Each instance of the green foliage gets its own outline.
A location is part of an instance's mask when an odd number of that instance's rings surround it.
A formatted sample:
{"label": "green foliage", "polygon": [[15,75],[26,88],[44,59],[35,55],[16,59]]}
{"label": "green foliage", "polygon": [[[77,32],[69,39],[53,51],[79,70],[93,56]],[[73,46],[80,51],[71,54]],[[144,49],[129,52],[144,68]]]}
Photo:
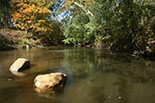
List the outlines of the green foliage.
{"label": "green foliage", "polygon": [[73,22],[74,22],[74,24],[78,25],[82,25],[87,24],[90,20],[88,16],[84,14],[78,14],[80,15],[76,15]]}
{"label": "green foliage", "polygon": [[104,38],[106,36],[109,38],[108,42],[110,41],[112,45],[108,45],[112,47],[108,47],[110,48],[120,50],[139,50],[144,51],[147,44],[148,38],[149,35],[153,35],[153,29],[151,25],[152,22],[150,22],[151,20],[154,16],[154,4],[155,2],[151,0],[135,1],[124,1],[126,0],[120,1],[119,2],[116,0],[95,0],[95,2],[91,7],[91,12],[92,10],[97,20],[98,25],[101,25],[104,31],[102,36],[100,36]]}
{"label": "green foliage", "polygon": [[[133,51],[136,50],[141,51],[145,51],[147,45],[149,40],[154,40],[155,28],[155,0],[66,0],[65,4],[59,12],[69,10],[73,12],[73,18],[69,25],[65,26],[64,33],[64,43],[77,45],[78,44],[83,45],[96,43],[98,46],[98,43],[106,45],[110,48],[116,50],[129,50]],[[51,21],[48,17],[52,13],[49,9],[52,4],[57,5],[58,0],[24,0],[28,2],[23,2],[23,0],[12,0],[13,8],[13,19],[15,22],[15,26],[23,30],[31,31],[40,38],[43,38],[44,42],[56,41],[52,44],[57,44],[57,42],[61,41],[62,37],[61,27],[59,23]],[[1,0],[0,5],[3,8],[0,8],[0,14],[1,24],[7,24],[8,19],[4,23],[4,18],[9,16],[9,0]],[[63,20],[67,21],[69,20],[67,17]]]}
{"label": "green foliage", "polygon": [[[92,20],[89,16],[89,21],[86,18],[87,14],[86,16],[82,15],[77,15],[73,18],[72,22],[66,29],[64,34],[65,38],[64,42],[67,43],[71,43],[75,44],[82,43],[90,43],[97,42],[105,44],[110,48],[116,50],[128,50],[132,51],[136,50],[141,51],[145,51],[148,42],[150,38],[154,38],[155,30],[155,18],[155,1],[151,0],[135,0],[137,1],[129,0],[130,1],[122,0],[123,1],[115,0],[94,0],[94,2],[92,2],[88,5],[84,7],[88,9],[93,13],[94,17]],[[82,11],[76,11],[78,12],[85,13]],[[82,3],[79,1],[80,2],[76,1],[80,4]]]}
{"label": "green foliage", "polygon": [[93,43],[95,39],[99,33],[96,32],[99,32],[100,27],[97,25],[96,24],[93,19],[94,18],[89,18],[88,15],[84,14],[78,14],[80,15],[76,15],[72,22],[69,26],[67,26],[64,33],[65,38],[64,41],[63,39],[64,43],[69,44],[80,45],[78,44],[83,45]]}
{"label": "green foliage", "polygon": [[10,3],[9,5],[10,0],[0,0],[0,27],[11,27],[11,12]]}
{"label": "green foliage", "polygon": [[[104,21],[102,16],[106,14],[107,13],[108,13],[107,11],[105,12],[102,11],[102,7],[105,7],[103,6],[101,7],[97,5],[99,5],[102,3],[99,2],[89,6],[87,4],[87,8],[90,8],[91,11],[95,11],[92,13],[95,15],[95,19],[94,17],[88,17],[88,15],[84,14],[84,13],[76,15],[73,19],[71,24],[65,29],[65,33],[64,34],[65,38],[64,42],[70,44],[70,43],[73,44],[80,44],[82,45],[87,44],[98,43],[98,42],[102,44],[102,41],[106,41],[110,38],[109,33],[105,34],[105,29],[107,28],[102,28],[105,26]],[[109,20],[110,17],[111,19],[111,15],[105,16],[103,16]],[[107,10],[107,8],[111,5],[104,9]]]}
{"label": "green foliage", "polygon": [[4,16],[3,11],[2,7],[1,9],[0,7],[0,17],[3,17]]}
{"label": "green foliage", "polygon": [[54,30],[52,32],[48,32],[40,37],[43,38],[45,39],[42,39],[46,41],[42,41],[47,45],[56,45],[61,44],[63,37],[62,28],[61,24],[57,21],[51,21],[47,24],[49,25],[50,23],[50,27]]}
{"label": "green foliage", "polygon": [[84,26],[80,25],[72,24],[68,26],[65,31],[64,35],[66,39],[62,41],[65,42],[63,43],[70,44],[71,43],[75,45],[79,43],[82,43],[84,38],[85,29]]}

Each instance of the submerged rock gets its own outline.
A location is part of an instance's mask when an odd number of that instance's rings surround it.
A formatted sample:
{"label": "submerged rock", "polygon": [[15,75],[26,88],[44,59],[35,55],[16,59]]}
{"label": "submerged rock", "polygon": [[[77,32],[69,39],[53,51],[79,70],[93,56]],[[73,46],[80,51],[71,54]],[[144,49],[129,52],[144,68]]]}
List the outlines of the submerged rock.
{"label": "submerged rock", "polygon": [[66,82],[67,77],[66,74],[60,73],[51,73],[49,74],[39,75],[35,77],[34,82],[34,86],[36,91],[40,93],[51,93],[56,91],[62,88],[62,86],[63,88]]}
{"label": "submerged rock", "polygon": [[10,70],[14,75],[18,75],[19,73],[19,76],[23,76],[25,74],[18,72],[21,71],[30,67],[30,61],[28,59],[24,58],[19,58],[10,66]]}

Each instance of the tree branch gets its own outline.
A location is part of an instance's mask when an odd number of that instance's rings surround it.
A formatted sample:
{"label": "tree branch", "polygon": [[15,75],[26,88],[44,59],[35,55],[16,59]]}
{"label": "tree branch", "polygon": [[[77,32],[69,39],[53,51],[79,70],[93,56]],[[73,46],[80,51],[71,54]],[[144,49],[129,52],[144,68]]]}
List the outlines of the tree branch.
{"label": "tree branch", "polygon": [[74,2],[74,4],[81,8],[85,13],[86,11],[87,16],[89,14],[93,17],[94,17],[93,13],[88,10],[85,9],[84,6],[76,2]]}

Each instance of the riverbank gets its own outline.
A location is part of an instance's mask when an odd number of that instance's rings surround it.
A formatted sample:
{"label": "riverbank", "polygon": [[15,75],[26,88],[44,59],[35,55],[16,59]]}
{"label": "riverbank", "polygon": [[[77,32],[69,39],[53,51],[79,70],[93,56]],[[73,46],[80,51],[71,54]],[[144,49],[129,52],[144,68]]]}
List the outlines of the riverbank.
{"label": "riverbank", "polygon": [[41,42],[40,44],[39,41],[32,38],[32,35],[30,34],[25,31],[16,30],[10,29],[0,29],[0,50],[7,50],[14,49],[25,48],[27,46],[32,47],[36,47],[41,46]]}
{"label": "riverbank", "polygon": [[[19,49],[24,48],[31,47],[29,48],[34,47],[43,47],[46,45],[42,43],[41,42],[39,39],[34,38],[32,34],[28,33],[25,31],[16,30],[12,29],[0,29],[0,51],[5,50]],[[147,45],[144,45],[144,48],[147,48],[143,50],[135,50],[132,55],[135,56],[139,55],[143,57],[155,60],[155,39],[151,38],[153,39],[150,39],[147,43]],[[120,52],[122,51],[117,51]]]}

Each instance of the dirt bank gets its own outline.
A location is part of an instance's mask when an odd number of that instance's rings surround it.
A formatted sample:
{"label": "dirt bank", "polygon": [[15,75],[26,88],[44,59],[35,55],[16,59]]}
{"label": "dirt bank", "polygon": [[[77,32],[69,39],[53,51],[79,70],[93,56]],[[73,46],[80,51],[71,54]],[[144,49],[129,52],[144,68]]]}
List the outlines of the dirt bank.
{"label": "dirt bank", "polygon": [[7,50],[19,48],[23,48],[27,46],[25,45],[28,45],[32,47],[38,45],[36,44],[40,45],[39,44],[37,41],[37,40],[32,39],[32,35],[27,33],[26,31],[15,30],[11,29],[0,29],[0,50]]}

